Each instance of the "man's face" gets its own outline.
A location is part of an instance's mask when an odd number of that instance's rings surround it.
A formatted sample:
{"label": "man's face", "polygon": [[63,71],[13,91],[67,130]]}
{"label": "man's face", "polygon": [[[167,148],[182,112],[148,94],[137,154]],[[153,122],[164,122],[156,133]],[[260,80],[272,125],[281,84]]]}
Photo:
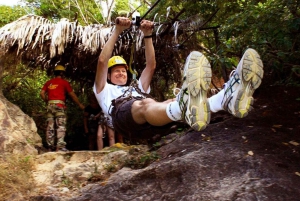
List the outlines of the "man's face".
{"label": "man's face", "polygon": [[113,84],[120,85],[125,85],[127,82],[127,74],[126,67],[123,65],[117,65],[113,67],[112,66],[111,72],[112,73],[108,74],[108,78]]}

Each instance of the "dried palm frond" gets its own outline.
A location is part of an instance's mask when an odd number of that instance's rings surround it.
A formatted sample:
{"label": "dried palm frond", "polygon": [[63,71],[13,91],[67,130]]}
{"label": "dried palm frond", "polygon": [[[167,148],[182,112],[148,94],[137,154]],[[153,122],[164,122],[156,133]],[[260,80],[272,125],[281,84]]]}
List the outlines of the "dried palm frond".
{"label": "dried palm frond", "polygon": [[[59,22],[54,23],[42,17],[35,15],[25,15],[17,20],[0,28],[0,50],[1,54],[15,55],[24,61],[29,61],[32,67],[40,67],[51,72],[52,67],[59,63],[65,65],[67,70],[74,80],[92,80],[96,69],[98,56],[109,37],[114,30],[114,26],[108,27],[101,24],[94,24],[86,26],[79,25],[77,22],[71,22],[67,19],[63,18]],[[169,81],[178,81],[180,74],[180,64],[181,58],[175,46],[188,38],[185,32],[196,31],[203,25],[203,20],[199,15],[193,16],[185,20],[179,20],[180,13],[173,18],[169,7],[165,16],[161,14],[161,18],[168,20],[162,23],[160,17],[155,24],[154,33],[154,44],[159,72],[157,76],[165,75],[167,74],[171,77]],[[131,54],[131,49],[134,39],[136,40],[135,47],[135,57],[134,62],[136,62],[137,70],[140,74],[145,65],[143,33],[137,28],[136,32],[129,30],[125,31],[115,45],[113,55],[117,54],[123,56],[128,62]],[[157,18],[156,14],[153,21]]]}
{"label": "dried palm frond", "polygon": [[[26,15],[11,23],[6,25],[0,29],[0,49],[6,53],[9,51],[14,52],[18,55],[22,52],[23,59],[33,60],[40,59],[44,62],[48,59],[48,63],[55,63],[61,59],[65,52],[75,48],[78,50],[74,56],[86,55],[86,54],[95,55],[99,53],[113,30],[114,27],[107,27],[101,24],[85,26],[78,25],[77,22],[71,22],[67,19],[63,18],[56,24],[42,17],[34,15]],[[175,21],[171,27],[170,25],[176,44],[178,41],[178,30],[192,30],[197,28],[202,25],[203,21],[198,15],[183,21]],[[125,54],[121,52],[129,49],[132,42],[132,32],[127,32],[123,38],[119,40],[114,53],[117,54]],[[136,51],[138,51],[142,48],[143,42],[143,36],[142,32],[138,30],[137,32],[136,45]],[[158,24],[156,31],[157,38],[164,31],[168,24]],[[167,17],[171,11],[168,7]],[[79,54],[78,51],[84,52],[85,54]],[[71,52],[67,53],[72,57]],[[37,64],[42,62],[36,61]],[[51,62],[52,58],[55,62]]]}
{"label": "dried palm frond", "polygon": [[[33,15],[25,15],[17,20],[4,26],[0,30],[0,47],[2,52],[12,54],[21,55],[24,60],[35,60],[36,65],[37,64],[57,63],[57,60],[61,60],[60,57],[65,54],[65,51],[77,47],[78,50],[86,52],[93,55],[100,52],[108,37],[112,29],[99,24],[99,25],[82,26],[77,24],[77,22],[71,22],[67,19],[63,18],[59,22],[55,24],[48,20],[39,16]],[[51,59],[56,60],[56,62],[52,62]],[[80,57],[80,54],[75,55]]]}

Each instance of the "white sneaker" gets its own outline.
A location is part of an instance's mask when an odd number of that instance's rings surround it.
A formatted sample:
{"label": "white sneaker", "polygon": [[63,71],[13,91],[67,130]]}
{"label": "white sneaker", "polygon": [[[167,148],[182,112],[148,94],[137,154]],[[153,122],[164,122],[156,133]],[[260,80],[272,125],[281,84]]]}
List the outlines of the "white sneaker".
{"label": "white sneaker", "polygon": [[211,68],[209,63],[205,56],[201,53],[196,51],[192,51],[189,55],[186,60],[183,75],[183,83],[180,91],[177,96],[177,100],[181,109],[182,113],[182,117],[194,130],[199,131],[205,129],[207,125],[210,121],[210,109],[207,97],[207,92],[210,87],[212,73],[211,72]]}
{"label": "white sneaker", "polygon": [[263,76],[264,71],[263,70],[263,64],[258,53],[253,49],[247,49],[238,65],[236,70],[231,73],[231,77],[227,83],[225,83],[224,92],[224,97],[222,101],[222,107],[230,113],[237,117],[242,118],[248,115],[248,111],[252,110],[253,101],[254,101],[252,96],[255,90],[260,86]]}

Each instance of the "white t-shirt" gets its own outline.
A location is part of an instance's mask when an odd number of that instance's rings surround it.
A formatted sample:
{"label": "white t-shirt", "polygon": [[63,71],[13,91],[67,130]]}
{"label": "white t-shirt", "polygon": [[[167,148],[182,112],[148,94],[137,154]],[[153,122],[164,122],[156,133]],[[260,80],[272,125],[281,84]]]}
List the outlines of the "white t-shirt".
{"label": "white t-shirt", "polygon": [[[107,83],[106,84],[102,91],[98,94],[96,92],[96,88],[94,84],[93,88],[93,92],[94,92],[98,102],[103,111],[105,115],[111,119],[110,113],[112,108],[110,107],[113,99],[115,99],[124,94],[124,92],[130,87],[128,86],[120,86]],[[150,93],[150,86],[146,92],[143,89],[140,81],[138,81],[138,86],[140,90],[144,93]],[[133,86],[132,91],[132,96],[143,96],[137,92]]]}

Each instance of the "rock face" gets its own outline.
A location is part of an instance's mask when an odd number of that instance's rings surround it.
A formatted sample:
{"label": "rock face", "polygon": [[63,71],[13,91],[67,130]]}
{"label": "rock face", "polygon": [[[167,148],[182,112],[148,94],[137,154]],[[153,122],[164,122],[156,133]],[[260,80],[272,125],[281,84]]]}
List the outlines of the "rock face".
{"label": "rock face", "polygon": [[[46,196],[56,196],[63,200],[78,194],[78,190],[92,181],[104,181],[114,172],[119,170],[123,164],[120,160],[124,160],[128,155],[128,149],[122,146],[120,150],[114,150],[104,149],[101,151],[81,151],[59,152],[50,152],[35,156],[35,162],[33,175],[36,185],[37,192],[35,194]],[[117,148],[118,144],[113,148]],[[38,196],[34,196],[36,200]]]}
{"label": "rock face", "polygon": [[22,112],[19,107],[11,103],[2,95],[0,95],[0,153],[6,152],[10,153],[19,154],[25,154],[34,155],[38,154],[37,148],[42,147],[42,141],[40,136],[38,135],[36,125],[32,118]]}
{"label": "rock face", "polygon": [[124,168],[113,174],[105,184],[90,184],[81,189],[81,195],[69,200],[74,201],[97,201],[101,200],[110,201],[136,201],[140,200],[147,201],[198,201],[202,200],[225,201],[233,200],[238,201],[298,201],[300,197],[300,136],[299,113],[300,102],[295,99],[299,97],[299,88],[292,89],[273,87],[268,87],[260,93],[260,98],[255,104],[255,109],[245,118],[241,119],[235,118],[227,113],[213,114],[211,123],[204,131],[198,132],[190,131],[182,136],[178,136],[157,150],[160,159],[143,169],[135,170]]}
{"label": "rock face", "polygon": [[[167,201],[171,200],[178,201],[220,200],[225,201],[229,200],[252,201],[260,200],[269,201],[299,200],[300,192],[299,188],[300,182],[300,178],[294,172],[292,167],[289,169],[278,167],[276,163],[270,163],[267,157],[253,151],[254,155],[250,154],[248,146],[242,147],[244,139],[229,136],[225,137],[231,142],[225,143],[223,134],[213,135],[215,140],[209,141],[194,131],[182,137],[171,144],[162,147],[159,151],[162,157],[160,160],[141,170],[133,170],[126,168],[120,170],[111,176],[105,185],[93,184],[86,186],[81,190],[82,194],[78,198],[69,199],[72,201],[91,201],[106,200],[110,201],[139,200],[159,201],[163,200]],[[218,130],[208,128],[209,132]]]}

